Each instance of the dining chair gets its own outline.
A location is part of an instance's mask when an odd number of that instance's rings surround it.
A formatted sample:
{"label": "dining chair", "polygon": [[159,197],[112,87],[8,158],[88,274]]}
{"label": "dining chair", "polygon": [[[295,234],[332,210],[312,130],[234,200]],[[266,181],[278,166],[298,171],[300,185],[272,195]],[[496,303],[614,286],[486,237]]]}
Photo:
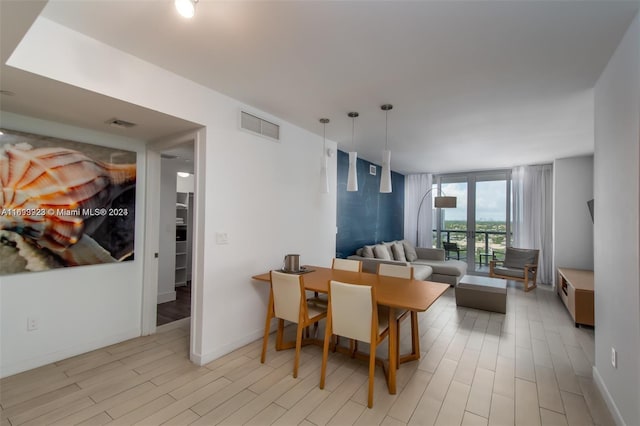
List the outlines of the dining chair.
{"label": "dining chair", "polygon": [[[355,272],[362,272],[362,261],[357,260],[334,258],[332,262],[332,269],[337,270],[341,270]],[[308,299],[308,302],[320,306],[326,307],[328,303],[326,296],[317,294],[319,292],[315,292],[313,297]]]}
{"label": "dining chair", "polygon": [[376,348],[384,339],[389,334],[388,317],[378,315],[376,293],[374,287],[368,286],[351,284],[334,281],[329,282],[329,304],[327,316],[321,371],[320,388],[324,389],[329,346],[332,334],[367,343],[370,345],[369,354],[369,374],[368,407],[372,409],[373,403],[374,379],[376,360]]}
{"label": "dining chair", "polygon": [[[397,265],[393,264],[379,263],[377,269],[377,275],[409,279],[414,279],[413,266],[407,265]],[[397,336],[396,351],[397,359],[399,359],[400,335],[400,323],[405,320],[409,314],[410,311],[406,310],[398,310],[396,314],[396,322],[398,331]],[[412,324],[412,343],[415,351],[415,339],[419,339],[417,325]],[[412,323],[417,320],[417,313],[412,313]],[[388,315],[388,307],[379,307],[379,313],[381,309],[386,310]],[[397,366],[399,369],[399,362]]]}
{"label": "dining chair", "polygon": [[357,260],[334,258],[332,264],[332,269],[356,272],[362,272],[362,261]]}
{"label": "dining chair", "polygon": [[[327,309],[320,306],[308,304],[305,297],[304,280],[302,275],[290,274],[274,271],[270,272],[271,281],[269,303],[267,311],[261,358],[261,363],[265,362],[266,353],[272,318],[278,318],[278,325],[276,339],[276,350],[287,349],[295,347],[295,355],[293,373],[293,377],[297,378],[302,338],[302,331],[311,324],[316,324],[327,315]],[[283,342],[284,326],[284,320],[297,324],[296,342]]]}

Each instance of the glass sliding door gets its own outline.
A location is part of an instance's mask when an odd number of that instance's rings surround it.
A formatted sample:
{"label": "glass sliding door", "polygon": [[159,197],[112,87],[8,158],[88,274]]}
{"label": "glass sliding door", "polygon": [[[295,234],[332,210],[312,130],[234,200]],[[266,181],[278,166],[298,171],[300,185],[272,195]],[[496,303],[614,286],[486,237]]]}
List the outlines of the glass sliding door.
{"label": "glass sliding door", "polygon": [[503,259],[507,244],[509,208],[508,200],[510,191],[510,182],[505,171],[500,173],[478,174],[475,177],[474,228],[474,241],[475,245],[474,270],[488,273],[490,259]]}
{"label": "glass sliding door", "polygon": [[456,259],[465,260],[467,256],[468,218],[467,209],[468,187],[467,177],[463,176],[450,176],[439,179],[440,191],[440,195],[453,196],[457,198],[457,208],[437,209],[438,239],[438,246],[446,249],[446,257]]}
{"label": "glass sliding door", "polygon": [[488,273],[488,265],[491,259],[502,259],[510,234],[509,223],[507,219],[510,215],[510,171],[491,171],[439,176],[435,179],[442,195],[457,196],[457,209],[438,209],[436,226],[437,246],[445,249],[447,258],[466,260],[469,272]]}

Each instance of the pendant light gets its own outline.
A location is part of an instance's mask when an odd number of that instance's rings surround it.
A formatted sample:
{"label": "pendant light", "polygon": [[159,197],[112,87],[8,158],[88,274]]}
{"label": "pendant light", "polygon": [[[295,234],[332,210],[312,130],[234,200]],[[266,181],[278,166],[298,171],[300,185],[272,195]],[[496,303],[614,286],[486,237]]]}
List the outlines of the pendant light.
{"label": "pendant light", "polygon": [[391,152],[388,148],[388,111],[394,107],[390,104],[385,104],[380,107],[385,113],[385,150],[383,151],[382,162],[382,169],[380,187],[380,193],[391,193],[392,191],[391,173],[390,164],[390,156]]}
{"label": "pendant light", "polygon": [[357,153],[354,148],[354,135],[355,119],[359,116],[359,112],[349,112],[348,116],[352,118],[352,144],[351,144],[353,151],[349,152],[349,163],[348,172],[347,191],[353,192],[358,191],[357,172]]}
{"label": "pendant light", "polygon": [[326,146],[326,124],[331,121],[327,118],[322,118],[318,121],[323,124],[323,147],[321,164],[320,183],[320,187],[321,193],[329,193],[329,182],[327,169],[328,167],[327,151]]}
{"label": "pendant light", "polygon": [[180,15],[184,17],[189,19],[194,17],[195,13],[195,8],[198,0],[175,0],[174,3],[176,9]]}

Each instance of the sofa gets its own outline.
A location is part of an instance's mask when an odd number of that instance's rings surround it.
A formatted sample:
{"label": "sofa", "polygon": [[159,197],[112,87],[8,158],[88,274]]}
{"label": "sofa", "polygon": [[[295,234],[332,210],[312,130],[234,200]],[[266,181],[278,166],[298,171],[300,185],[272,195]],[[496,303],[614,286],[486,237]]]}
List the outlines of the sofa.
{"label": "sofa", "polygon": [[385,242],[374,245],[367,245],[357,250],[355,254],[347,258],[362,261],[362,268],[363,272],[377,273],[377,264],[384,263],[410,265],[414,267],[414,277],[419,280],[427,280],[446,283],[455,286],[467,272],[467,264],[459,260],[445,260],[445,250],[437,248],[417,248],[407,241],[401,241]]}

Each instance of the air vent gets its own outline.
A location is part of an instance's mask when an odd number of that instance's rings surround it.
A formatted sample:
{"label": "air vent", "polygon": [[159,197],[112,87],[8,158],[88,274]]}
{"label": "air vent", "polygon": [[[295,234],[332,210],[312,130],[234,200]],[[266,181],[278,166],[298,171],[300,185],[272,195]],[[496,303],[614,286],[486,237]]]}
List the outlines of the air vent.
{"label": "air vent", "polygon": [[114,118],[107,121],[106,120],[106,124],[108,124],[113,127],[124,128],[131,128],[137,125],[134,123],[128,122],[124,120]]}
{"label": "air vent", "polygon": [[280,126],[243,111],[241,113],[241,128],[246,130],[266,137],[275,140],[279,140],[279,130]]}

